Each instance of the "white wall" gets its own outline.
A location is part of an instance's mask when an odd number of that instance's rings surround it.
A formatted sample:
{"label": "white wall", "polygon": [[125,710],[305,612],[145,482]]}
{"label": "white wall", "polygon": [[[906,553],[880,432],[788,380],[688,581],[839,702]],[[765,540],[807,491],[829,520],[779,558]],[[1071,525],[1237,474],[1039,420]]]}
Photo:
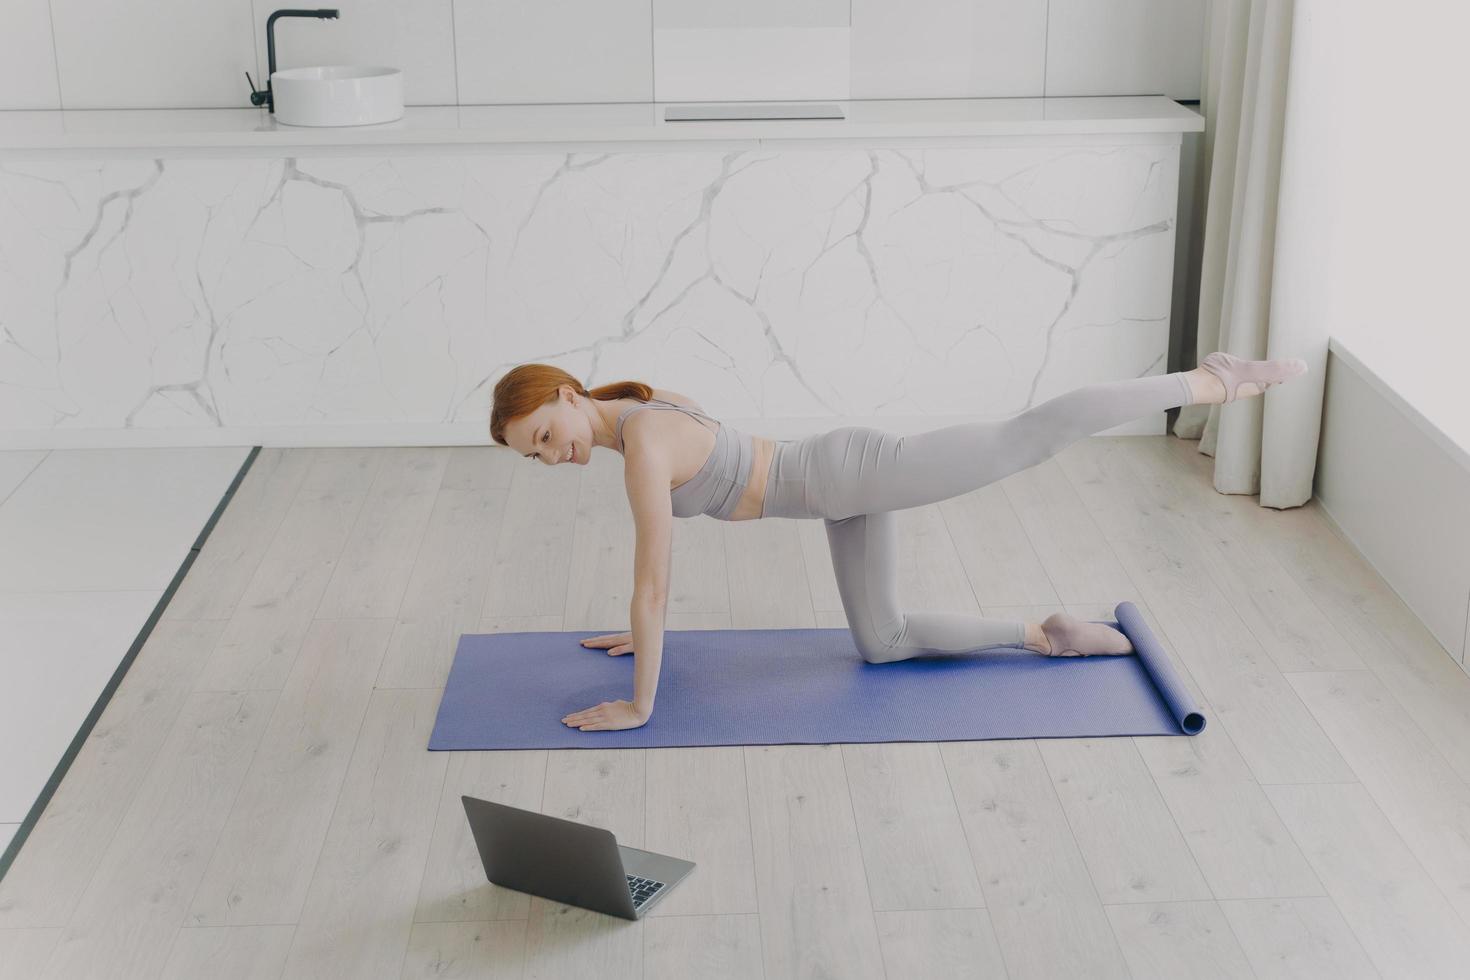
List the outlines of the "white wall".
{"label": "white wall", "polygon": [[1303,317],[1323,338],[1336,337],[1370,370],[1460,446],[1470,447],[1470,403],[1465,376],[1470,360],[1470,314],[1466,310],[1465,284],[1470,275],[1470,142],[1463,105],[1468,83],[1464,47],[1470,39],[1470,4],[1440,0],[1404,0],[1389,6],[1373,0],[1297,0],[1292,45],[1272,316]]}
{"label": "white wall", "polygon": [[[1205,0],[723,0],[331,0],[341,14],[336,20],[282,18],[275,25],[277,68],[336,63],[387,64],[405,68],[406,102],[414,105],[762,98],[905,98],[1162,94],[1186,100],[1199,98]],[[98,0],[4,0],[0,37],[0,109],[249,107],[247,72],[262,87],[267,59],[265,19],[284,4],[271,0],[153,0],[145,4]],[[698,66],[713,61],[727,65],[724,86],[711,88]]]}
{"label": "white wall", "polygon": [[1440,0],[1406,0],[1390,5],[1370,0],[1296,0],[1271,313],[1273,321],[1294,320],[1332,344],[1314,494],[1336,523],[1454,658],[1464,665],[1470,628],[1470,559],[1466,549],[1470,478],[1470,401],[1464,372],[1470,363],[1470,314],[1466,313],[1465,283],[1470,274],[1470,209],[1463,96],[1468,85],[1463,48],[1470,35],[1470,4]]}

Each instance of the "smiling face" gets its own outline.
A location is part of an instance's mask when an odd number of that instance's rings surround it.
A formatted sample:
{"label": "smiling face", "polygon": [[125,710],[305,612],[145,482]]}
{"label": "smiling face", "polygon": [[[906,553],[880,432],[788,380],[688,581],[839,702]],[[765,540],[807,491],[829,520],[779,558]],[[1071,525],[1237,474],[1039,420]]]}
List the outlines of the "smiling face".
{"label": "smiling face", "polygon": [[594,440],[590,422],[583,409],[587,400],[576,395],[570,386],[562,385],[555,401],[541,406],[527,416],[510,421],[505,427],[506,442],[517,452],[529,458],[537,458],[547,465],[566,463],[586,464]]}

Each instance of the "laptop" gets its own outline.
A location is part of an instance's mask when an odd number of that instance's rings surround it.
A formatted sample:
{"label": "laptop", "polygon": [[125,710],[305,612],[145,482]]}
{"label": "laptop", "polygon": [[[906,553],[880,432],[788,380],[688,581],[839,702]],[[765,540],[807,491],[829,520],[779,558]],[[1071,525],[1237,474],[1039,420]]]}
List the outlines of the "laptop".
{"label": "laptop", "polygon": [[691,862],[618,844],[610,831],[524,809],[462,795],[467,817],[489,882],[567,904],[633,920],[641,918],[696,866]]}

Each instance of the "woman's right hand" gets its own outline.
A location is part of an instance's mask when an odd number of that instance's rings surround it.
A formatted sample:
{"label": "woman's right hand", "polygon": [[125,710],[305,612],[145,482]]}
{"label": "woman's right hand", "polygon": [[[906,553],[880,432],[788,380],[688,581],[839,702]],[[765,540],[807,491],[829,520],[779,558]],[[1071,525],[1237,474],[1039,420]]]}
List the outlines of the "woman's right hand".
{"label": "woman's right hand", "polygon": [[607,652],[611,656],[621,655],[632,651],[632,634],[627,632],[585,638],[579,642],[585,647],[604,648],[610,647]]}

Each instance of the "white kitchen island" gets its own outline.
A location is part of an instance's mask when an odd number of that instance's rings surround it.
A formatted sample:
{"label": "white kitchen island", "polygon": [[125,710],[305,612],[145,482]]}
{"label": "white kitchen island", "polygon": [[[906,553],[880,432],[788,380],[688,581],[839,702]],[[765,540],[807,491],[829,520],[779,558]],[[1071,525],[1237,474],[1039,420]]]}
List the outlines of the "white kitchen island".
{"label": "white kitchen island", "polygon": [[[281,126],[263,109],[0,112],[0,448],[154,445],[483,444],[490,389],[504,371],[527,360],[560,364],[589,386],[630,377],[682,391],[739,427],[781,439],[860,420],[902,431],[1012,413],[1081,384],[1163,372],[1167,357],[1181,134],[1203,130],[1202,116],[1163,97],[839,101],[846,119],[665,122],[661,103],[411,108],[393,124],[335,129]],[[1163,417],[1114,431],[1162,432]]]}

